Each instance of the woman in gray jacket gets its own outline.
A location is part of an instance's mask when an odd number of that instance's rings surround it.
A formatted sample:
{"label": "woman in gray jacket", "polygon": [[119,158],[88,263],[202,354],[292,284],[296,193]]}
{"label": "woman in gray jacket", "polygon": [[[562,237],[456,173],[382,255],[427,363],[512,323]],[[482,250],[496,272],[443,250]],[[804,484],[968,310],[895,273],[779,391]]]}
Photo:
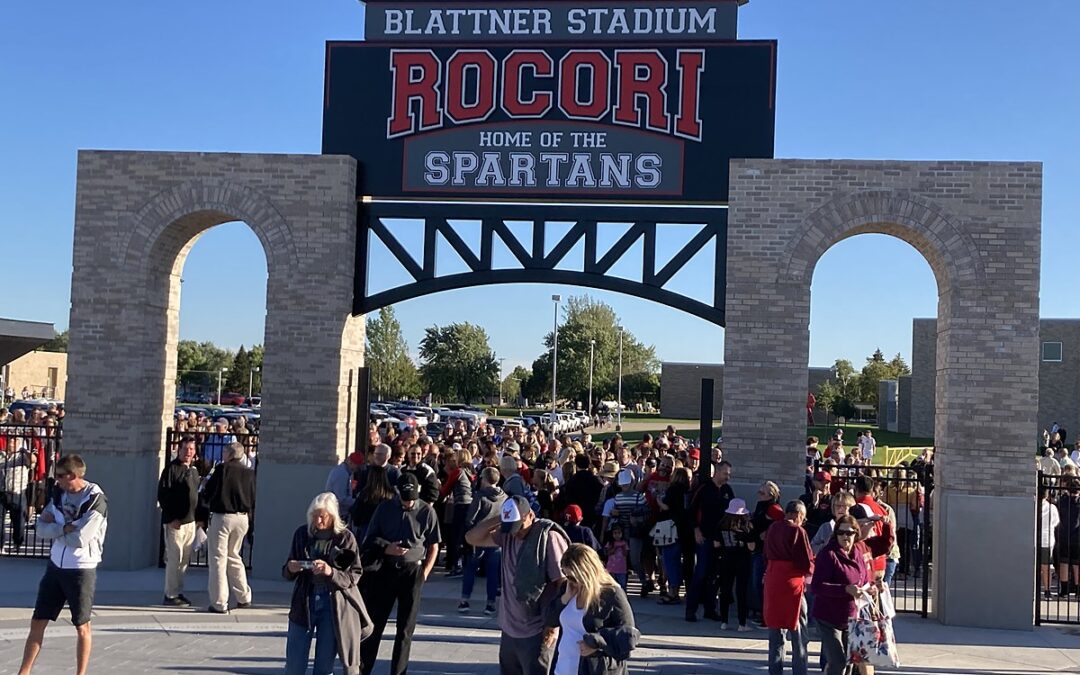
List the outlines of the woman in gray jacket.
{"label": "woman in gray jacket", "polygon": [[316,496],[308,507],[306,523],[295,531],[287,562],[283,568],[283,578],[295,582],[289,614],[286,651],[286,675],[305,675],[308,669],[311,641],[315,640],[314,675],[332,675],[336,656],[340,657],[346,675],[359,675],[361,666],[360,642],[371,633],[372,626],[357,586],[362,571],[356,539],[340,519],[338,502],[333,493],[325,492]]}

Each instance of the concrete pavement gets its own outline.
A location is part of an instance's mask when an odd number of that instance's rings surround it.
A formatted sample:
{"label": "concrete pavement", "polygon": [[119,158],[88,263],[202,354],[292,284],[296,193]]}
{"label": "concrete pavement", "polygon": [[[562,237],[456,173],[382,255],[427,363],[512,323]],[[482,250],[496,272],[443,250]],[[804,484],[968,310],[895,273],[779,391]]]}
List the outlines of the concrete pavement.
{"label": "concrete pavement", "polygon": [[[94,625],[94,652],[90,671],[120,675],[152,672],[266,674],[280,672],[283,666],[287,606],[292,586],[285,582],[253,580],[255,607],[222,617],[199,610],[160,607],[162,570],[150,569],[132,572],[100,571]],[[1050,627],[1020,632],[944,627],[931,620],[901,615],[895,622],[904,673],[975,675],[979,673],[1080,673],[1080,631]],[[654,600],[632,599],[643,640],[630,665],[633,673],[684,673],[737,674],[765,672],[766,631],[721,633],[714,622],[685,623],[681,607],[660,607]],[[498,627],[495,619],[481,616],[483,586],[479,583],[471,614],[461,615],[455,610],[461,581],[447,580],[437,573],[426,588],[410,666],[410,673],[497,673]],[[15,673],[44,561],[0,559],[0,673]],[[74,630],[64,618],[49,630],[36,673],[69,672],[74,658]],[[202,609],[207,603],[205,569],[188,572],[188,596]],[[811,643],[812,663],[816,663],[818,643]],[[389,657],[390,645],[384,641],[383,658]],[[385,659],[375,672],[386,673]]]}

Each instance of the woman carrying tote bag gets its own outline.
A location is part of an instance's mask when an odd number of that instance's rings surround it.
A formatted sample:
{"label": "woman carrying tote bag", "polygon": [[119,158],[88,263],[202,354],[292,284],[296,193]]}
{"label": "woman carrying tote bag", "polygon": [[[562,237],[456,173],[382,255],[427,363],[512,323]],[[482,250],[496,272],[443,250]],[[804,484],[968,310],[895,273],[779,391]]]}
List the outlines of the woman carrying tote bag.
{"label": "woman carrying tote bag", "polygon": [[564,578],[560,593],[554,596],[545,608],[545,619],[547,627],[560,627],[560,634],[552,675],[626,675],[630,655],[641,637],[635,626],[632,610],[624,591],[606,571],[597,554],[592,548],[581,544],[571,544],[561,559],[560,565]]}

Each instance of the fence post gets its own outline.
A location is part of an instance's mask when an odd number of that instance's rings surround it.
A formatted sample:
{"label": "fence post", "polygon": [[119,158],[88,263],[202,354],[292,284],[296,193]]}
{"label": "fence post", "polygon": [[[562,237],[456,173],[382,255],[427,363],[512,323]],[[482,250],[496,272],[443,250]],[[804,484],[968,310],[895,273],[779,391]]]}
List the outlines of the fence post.
{"label": "fence post", "polygon": [[700,405],[699,450],[702,455],[699,467],[699,474],[704,482],[711,479],[712,447],[712,427],[713,421],[712,417],[714,396],[714,379],[704,377],[701,381]]}
{"label": "fence post", "polygon": [[370,416],[370,369],[365,366],[357,368],[357,413],[356,417],[357,423],[357,434],[355,440],[355,451],[359,452],[366,456],[369,444],[368,423]]}

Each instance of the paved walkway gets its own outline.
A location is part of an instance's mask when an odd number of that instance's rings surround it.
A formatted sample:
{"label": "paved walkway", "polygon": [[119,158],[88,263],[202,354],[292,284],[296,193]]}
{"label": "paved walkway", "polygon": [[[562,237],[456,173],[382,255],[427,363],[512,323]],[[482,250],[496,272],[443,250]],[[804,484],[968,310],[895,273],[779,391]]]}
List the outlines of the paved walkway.
{"label": "paved walkway", "polygon": [[[255,607],[223,617],[201,611],[160,607],[162,571],[150,568],[139,572],[100,572],[91,672],[118,675],[150,673],[231,673],[249,675],[280,673],[283,667],[287,605],[292,585],[285,582],[253,580]],[[930,620],[901,616],[895,622],[904,667],[898,672],[934,675],[990,673],[1080,673],[1080,631],[1046,627],[1018,632],[944,627]],[[749,633],[721,632],[712,621],[688,624],[681,620],[681,607],[660,607],[653,601],[634,598],[633,602],[643,640],[631,663],[632,672],[671,675],[686,673],[730,674],[763,673],[767,644],[764,630]],[[469,616],[455,612],[459,584],[439,577],[426,587],[409,671],[415,674],[497,673],[498,630],[495,620],[481,616],[482,599]],[[0,564],[0,674],[15,673],[44,561],[1,559]],[[64,619],[49,629],[36,673],[69,673],[74,656],[74,630]],[[188,580],[189,595],[200,607],[207,603],[205,570],[192,570]],[[812,660],[816,663],[818,643],[811,643]],[[384,641],[383,658],[389,657],[390,645]],[[388,672],[384,660],[375,673]]]}

